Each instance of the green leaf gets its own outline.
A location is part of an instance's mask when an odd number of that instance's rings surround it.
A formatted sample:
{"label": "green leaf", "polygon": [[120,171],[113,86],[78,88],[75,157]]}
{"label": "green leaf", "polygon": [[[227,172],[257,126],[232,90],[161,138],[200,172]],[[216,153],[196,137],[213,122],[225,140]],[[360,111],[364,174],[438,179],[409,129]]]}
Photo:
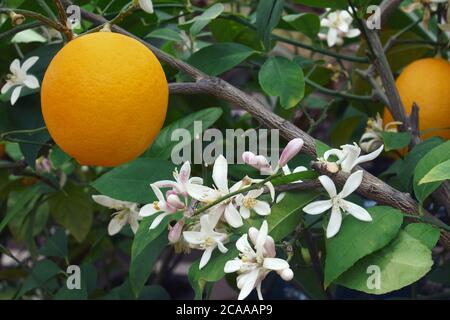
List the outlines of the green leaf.
{"label": "green leaf", "polygon": [[52,164],[55,168],[59,168],[64,164],[71,159],[71,156],[70,156],[63,151],[59,146],[55,145],[52,149],[50,155],[50,159]]}
{"label": "green leaf", "polygon": [[[336,282],[348,288],[372,294],[383,294],[400,289],[417,281],[430,271],[433,264],[431,250],[419,240],[418,240],[404,231],[400,231],[398,237],[390,244],[384,248],[364,258],[358,262],[350,269],[343,274]],[[376,266],[380,268],[380,287],[378,288],[368,285],[369,276],[374,276],[370,271],[370,266]]]}
{"label": "green leaf", "polygon": [[134,238],[131,251],[131,261],[129,271],[129,277],[131,286],[135,297],[138,297],[152,271],[155,262],[162,251],[168,243],[167,236],[167,224],[171,219],[176,220],[181,218],[181,214],[177,214],[164,218],[157,228],[150,230],[149,227],[157,215],[143,219],[140,223],[138,230]]}
{"label": "green leaf", "polygon": [[[192,113],[164,127],[160,132],[149,150],[145,152],[144,157],[164,159],[169,159],[174,148],[182,147],[189,144],[197,134],[201,134],[205,130],[217,121],[221,116],[223,112],[221,108],[207,108],[194,113]],[[174,141],[173,142],[172,135],[174,131],[181,128],[186,129],[189,133],[190,140]],[[200,130],[195,130],[197,129],[194,125],[194,121],[201,121],[201,126]]]}
{"label": "green leaf", "polygon": [[347,0],[293,0],[294,3],[302,4],[311,7],[319,8],[342,9],[346,9],[348,8],[348,4]]}
{"label": "green leaf", "polygon": [[70,231],[70,232],[78,242],[82,242],[90,231],[93,219],[92,199],[88,194],[84,192],[83,188],[68,182],[65,189],[49,199],[50,211],[56,222]]}
{"label": "green leaf", "polygon": [[262,40],[266,49],[270,47],[271,34],[273,29],[277,26],[280,20],[283,10],[284,0],[267,0],[263,1],[259,1],[256,13],[257,13],[256,24],[257,33],[258,37]]}
{"label": "green leaf", "polygon": [[242,62],[255,52],[253,49],[243,45],[235,43],[218,43],[206,47],[194,53],[188,60],[189,63],[209,75],[216,76],[229,70],[236,66]]}
{"label": "green leaf", "polygon": [[382,131],[381,134],[384,144],[385,147],[385,151],[396,150],[404,148],[408,146],[411,141],[411,134],[408,132],[394,132]]}
{"label": "green leaf", "polygon": [[293,269],[294,275],[294,279],[298,284],[304,293],[312,299],[317,300],[326,300],[327,296],[323,288],[321,281],[318,276],[311,263],[306,262],[302,252],[301,248],[295,248],[294,255],[290,263],[291,268]]}
{"label": "green leaf", "polygon": [[379,206],[367,209],[374,220],[371,222],[364,222],[357,219],[350,215],[345,218],[338,234],[326,242],[327,252],[325,266],[325,276],[324,283],[326,287],[328,286],[347,270],[353,266],[357,261],[373,252],[382,248],[388,244],[399,232],[403,219],[401,212],[391,207]]}
{"label": "green leaf", "polygon": [[417,145],[407,154],[399,170],[397,175],[400,177],[399,182],[403,190],[409,190],[412,177],[413,177],[414,169],[418,163],[425,155],[429,151],[442,143],[442,139],[435,137],[428,139]]}
{"label": "green leaf", "polygon": [[293,183],[299,180],[307,180],[316,179],[318,176],[317,172],[310,170],[306,171],[304,171],[290,174],[282,176],[271,181],[274,186],[281,185],[290,184],[288,183]]}
{"label": "green leaf", "polygon": [[438,241],[440,236],[440,232],[439,229],[429,224],[423,223],[411,223],[406,226],[405,231],[410,235],[419,240],[424,244],[431,250],[434,248]]}
{"label": "green leaf", "polygon": [[92,186],[101,193],[116,199],[141,203],[149,203],[155,199],[155,196],[151,190],[150,183],[161,180],[167,179],[171,179],[174,167],[172,163],[165,160],[146,158],[139,158],[131,162],[120,166],[106,173],[92,183]]}
{"label": "green leaf", "polygon": [[316,149],[316,153],[318,158],[323,157],[324,153],[332,148],[326,144],[325,143],[321,141],[316,139],[315,141]]}
{"label": "green leaf", "polygon": [[54,234],[50,237],[47,240],[41,248],[40,247],[39,253],[45,256],[50,256],[63,258],[67,257],[68,249],[68,241],[67,236],[64,230],[60,228],[57,228]]}
{"label": "green leaf", "polygon": [[269,234],[273,237],[275,241],[280,241],[291,233],[301,222],[303,214],[302,208],[319,196],[320,192],[311,191],[309,192],[301,192],[297,193],[291,192],[286,193],[286,195],[280,202],[273,205],[271,210],[271,214],[267,216],[267,221],[269,228]]}
{"label": "green leaf", "polygon": [[414,171],[414,181],[413,185],[415,194],[421,204],[433,191],[434,191],[441,185],[442,181],[433,182],[425,184],[418,184],[430,170],[439,164],[446,161],[450,158],[450,141],[447,141],[434,148],[425,155],[418,163]]}
{"label": "green leaf", "polygon": [[320,19],[317,15],[309,13],[301,13],[299,14],[294,14],[283,16],[283,20],[288,23],[296,30],[304,34],[310,38],[315,38],[320,31]]}
{"label": "green leaf", "polygon": [[300,102],[304,96],[305,85],[303,71],[297,64],[283,57],[270,57],[263,65],[259,73],[259,82],[262,88],[268,95],[280,97],[280,101],[283,108],[288,109],[295,107]]}
{"label": "green leaf", "polygon": [[27,188],[21,195],[20,201],[16,201],[12,206],[8,208],[8,212],[4,217],[0,224],[0,234],[6,226],[18,215],[25,210],[27,210],[26,208],[29,203],[38,196],[39,190],[39,186],[36,185],[31,188]]}
{"label": "green leaf", "polygon": [[426,183],[442,181],[450,179],[450,159],[448,160],[443,162],[434,167],[427,173],[425,175],[419,182],[418,184],[420,185]]}
{"label": "green leaf", "polygon": [[[132,291],[130,282],[128,279],[120,286],[115,288],[109,292],[106,296],[102,297],[103,300],[132,300],[137,299]],[[138,300],[169,300],[170,296],[166,290],[162,287],[158,285],[152,285],[150,286],[145,286],[139,295]]]}
{"label": "green leaf", "polygon": [[154,38],[177,42],[182,42],[183,40],[178,32],[175,31],[171,29],[165,28],[161,29],[159,29],[155,30],[148,34],[145,38]]}
{"label": "green leaf", "polygon": [[213,20],[220,16],[220,15],[224,10],[224,5],[220,3],[216,3],[204,11],[201,15],[197,16],[190,20],[185,23],[186,24],[193,23],[191,27],[190,28],[190,33],[195,36],[196,35]]}
{"label": "green leaf", "polygon": [[32,290],[38,288],[44,288],[47,282],[61,272],[61,269],[51,260],[46,259],[38,261],[29,274],[19,292],[18,297],[20,297]]}
{"label": "green leaf", "polygon": [[200,270],[199,265],[200,260],[198,260],[192,264],[189,270],[188,274],[188,278],[190,283],[194,290],[195,294],[195,299],[200,300],[202,297],[203,290],[207,282],[216,282],[225,276],[224,267],[227,261],[233,259],[238,256],[238,251],[236,248],[234,243],[227,245],[228,251],[225,253],[218,252],[216,249],[207,265]]}

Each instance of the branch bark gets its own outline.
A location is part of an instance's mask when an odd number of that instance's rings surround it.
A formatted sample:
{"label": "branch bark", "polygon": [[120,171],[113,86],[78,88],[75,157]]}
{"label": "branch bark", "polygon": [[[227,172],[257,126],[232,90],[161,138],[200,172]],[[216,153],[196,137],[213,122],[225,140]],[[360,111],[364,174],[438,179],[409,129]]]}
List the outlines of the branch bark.
{"label": "branch bark", "polygon": [[[260,122],[269,128],[279,129],[281,134],[285,139],[290,140],[294,138],[301,138],[305,141],[302,151],[314,157],[316,156],[316,146],[315,139],[300,129],[290,122],[280,117],[264,107],[264,105],[254,98],[225,81],[216,77],[210,77],[194,67],[169,55],[125,30],[117,26],[113,26],[112,30],[129,36],[139,41],[151,49],[158,58],[172,67],[181,71],[192,77],[197,82],[193,83],[180,83],[170,84],[170,90],[171,94],[209,94],[226,101],[248,112]],[[410,214],[419,214],[419,204],[408,194],[403,193],[393,188],[376,177],[365,171],[363,182],[358,190],[361,195],[378,202],[389,205]],[[95,24],[102,24],[108,21],[105,18],[82,9],[81,11],[83,18]],[[346,175],[341,172],[330,177],[339,185],[343,185],[346,180]],[[442,233],[441,236],[442,243],[448,248],[450,248],[450,236],[446,233]],[[70,1],[64,0],[64,2],[70,4]]]}

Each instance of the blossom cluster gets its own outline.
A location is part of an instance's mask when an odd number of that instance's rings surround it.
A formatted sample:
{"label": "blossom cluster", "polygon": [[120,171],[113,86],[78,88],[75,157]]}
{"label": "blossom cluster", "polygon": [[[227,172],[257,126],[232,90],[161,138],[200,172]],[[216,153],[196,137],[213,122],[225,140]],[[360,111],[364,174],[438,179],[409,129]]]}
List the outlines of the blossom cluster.
{"label": "blossom cluster", "polygon": [[[228,174],[228,162],[222,155],[218,156],[213,166],[212,175],[213,187],[206,186],[200,177],[191,177],[191,164],[185,161],[179,171],[175,170],[173,174],[173,180],[163,180],[152,183],[151,187],[158,200],[140,207],[134,203],[116,200],[102,195],[92,197],[97,203],[116,210],[108,228],[109,234],[116,234],[128,223],[136,233],[140,219],[147,217],[153,217],[150,227],[150,232],[163,224],[169,228],[168,236],[169,242],[182,251],[193,249],[204,251],[199,263],[200,270],[207,265],[216,249],[222,253],[228,252],[232,234],[241,235],[235,244],[240,254],[225,264],[224,273],[238,273],[237,286],[240,290],[239,299],[245,299],[253,289],[257,289],[258,297],[262,299],[261,284],[269,272],[274,271],[287,281],[291,280],[294,274],[289,265],[288,261],[277,257],[274,240],[270,235],[268,222],[264,218],[258,230],[252,225],[245,234],[240,234],[240,227],[254,214],[265,217],[271,214],[271,206],[275,199],[275,189],[271,181],[278,176],[292,174],[287,164],[302,148],[303,140],[298,138],[290,141],[284,149],[277,164],[273,166],[264,156],[245,151],[242,156],[245,163],[269,175],[267,179],[254,179],[247,176],[230,185]],[[312,202],[303,208],[304,213],[315,215],[320,214],[332,209],[326,232],[328,239],[338,234],[344,214],[349,214],[362,221],[372,221],[371,217],[367,210],[345,199],[359,187],[363,178],[363,171],[359,170],[350,175],[341,192],[337,192],[333,181],[325,174],[318,178],[331,199]],[[350,172],[357,164],[374,159],[382,152],[383,146],[371,154],[360,156],[361,149],[355,144],[327,151],[319,160],[336,166],[344,172]],[[265,187],[269,192],[271,198],[262,198]],[[306,167],[296,167],[293,172],[306,171]],[[332,156],[336,157],[337,161],[331,162]],[[168,223],[178,219],[173,226]]]}

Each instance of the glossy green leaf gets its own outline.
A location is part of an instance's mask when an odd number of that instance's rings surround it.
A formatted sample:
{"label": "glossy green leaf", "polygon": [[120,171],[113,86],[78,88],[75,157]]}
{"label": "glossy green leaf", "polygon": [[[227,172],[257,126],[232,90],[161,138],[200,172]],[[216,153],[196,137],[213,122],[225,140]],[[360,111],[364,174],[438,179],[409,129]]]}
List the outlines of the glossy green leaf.
{"label": "glossy green leaf", "polygon": [[183,41],[179,33],[171,29],[165,28],[161,29],[158,29],[153,31],[146,36],[146,38],[154,38],[166,40],[168,41],[181,42]]}
{"label": "glossy green leaf", "polygon": [[102,194],[116,199],[135,202],[145,204],[153,201],[155,197],[150,187],[150,183],[161,180],[168,179],[173,179],[172,174],[174,169],[173,165],[170,161],[157,159],[145,158],[138,158],[132,162],[125,164],[106,173],[92,183],[92,186]]}
{"label": "glossy green leaf", "polygon": [[418,162],[416,167],[414,171],[414,181],[413,185],[414,189],[414,192],[421,204],[428,196],[441,185],[442,181],[433,182],[424,184],[418,184],[428,172],[437,165],[450,159],[450,141],[447,141],[434,148],[430,151]]}
{"label": "glossy green leaf", "polygon": [[192,35],[196,35],[204,28],[214,19],[220,16],[220,15],[224,10],[224,5],[220,3],[216,3],[207,9],[200,15],[197,16],[191,20],[187,21],[186,24],[193,23],[191,27],[190,28],[190,32]]}
{"label": "glossy green leaf", "polygon": [[57,223],[69,230],[78,242],[82,242],[90,231],[93,219],[92,199],[82,188],[70,183],[68,183],[63,191],[59,192],[49,200],[50,210],[51,214]]}
{"label": "glossy green leaf", "polygon": [[294,108],[304,97],[305,87],[304,77],[302,69],[295,63],[283,57],[270,57],[263,65],[259,73],[259,82],[262,88],[268,95],[280,97],[281,106],[286,109]]}
{"label": "glossy green leaf", "polygon": [[406,226],[405,231],[410,235],[419,240],[429,248],[430,250],[434,248],[438,241],[440,236],[440,230],[432,225],[424,223],[412,223]]}
{"label": "glossy green leaf", "polygon": [[315,38],[320,30],[320,20],[318,16],[314,14],[310,13],[302,13],[298,14],[294,14],[283,16],[283,20],[288,23],[296,30],[303,33],[310,38]]}
{"label": "glossy green leaf", "polygon": [[407,132],[390,132],[384,131],[380,133],[383,140],[385,148],[385,151],[396,150],[404,148],[408,146],[411,141],[411,134]]}
{"label": "glossy green leaf", "polygon": [[318,178],[318,176],[317,172],[310,170],[306,171],[305,171],[294,173],[293,173],[274,179],[271,181],[274,186],[287,184],[292,183],[294,183],[300,180],[309,180]]}
{"label": "glossy green leaf", "polygon": [[212,76],[217,76],[233,68],[242,62],[255,52],[253,49],[243,45],[235,43],[217,43],[206,47],[194,53],[188,60],[188,62],[202,71]]}
{"label": "glossy green leaf", "polygon": [[54,234],[50,237],[47,240],[41,247],[39,250],[39,253],[45,256],[49,256],[58,257],[62,258],[67,257],[68,251],[68,239],[66,234],[64,230],[60,228],[57,228]]}
{"label": "glossy green leaf", "polygon": [[28,292],[37,288],[44,288],[47,282],[61,272],[61,270],[52,260],[44,259],[46,260],[41,260],[36,263],[22,286],[18,295],[19,298]]}
{"label": "glossy green leaf", "polygon": [[439,164],[434,167],[427,173],[425,175],[419,182],[418,184],[420,185],[425,183],[436,182],[442,181],[450,179],[450,159],[448,160],[443,162]]}
{"label": "glossy green leaf", "polygon": [[[217,121],[221,116],[223,112],[221,108],[208,108],[190,114],[168,125],[162,129],[153,143],[150,149],[144,153],[144,157],[164,159],[169,159],[172,152],[175,152],[176,148],[181,148],[191,143],[196,135],[201,133]],[[173,141],[172,135],[176,129],[186,129],[189,133],[189,139],[184,139],[181,141]],[[200,121],[197,126],[195,126],[195,121]]]}
{"label": "glossy green leaf", "polygon": [[[350,269],[343,274],[336,282],[348,288],[373,294],[382,294],[394,291],[400,289],[417,281],[429,272],[433,264],[431,250],[419,240],[410,235],[404,231],[400,231],[398,237],[390,244],[384,248],[367,256],[358,262]],[[377,275],[371,271],[379,269],[380,273],[380,287],[374,286],[375,282],[371,282],[371,278]]]}
{"label": "glossy green leaf", "polygon": [[304,215],[302,208],[319,196],[320,192],[311,191],[306,192],[288,192],[282,200],[272,206],[271,214],[267,217],[267,221],[269,228],[269,234],[273,237],[275,241],[280,241],[291,233],[301,222],[302,216]]}
{"label": "glossy green leaf", "polygon": [[403,219],[401,212],[393,208],[384,206],[378,206],[367,209],[374,220],[371,222],[363,222],[349,215],[343,221],[340,231],[335,237],[328,239],[326,243],[327,251],[325,266],[325,286],[328,286],[347,270],[351,268],[358,260],[386,246],[399,232]]}
{"label": "glossy green leaf", "polygon": [[266,49],[270,47],[271,34],[273,29],[277,26],[280,20],[283,10],[285,0],[267,0],[263,1],[259,1],[257,9],[256,27],[258,36],[263,42]]}

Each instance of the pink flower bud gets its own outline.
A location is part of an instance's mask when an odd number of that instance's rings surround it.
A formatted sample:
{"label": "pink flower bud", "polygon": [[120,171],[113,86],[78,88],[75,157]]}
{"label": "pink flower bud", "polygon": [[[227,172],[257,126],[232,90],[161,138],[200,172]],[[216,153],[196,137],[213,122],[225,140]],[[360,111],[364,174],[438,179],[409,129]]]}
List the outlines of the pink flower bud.
{"label": "pink flower bud", "polygon": [[179,198],[176,194],[171,194],[167,196],[167,204],[172,207],[176,209],[182,209],[184,208],[184,204]]}
{"label": "pink flower bud", "polygon": [[184,225],[185,224],[184,219],[183,219],[179,221],[172,227],[173,226],[169,226],[169,228],[168,239],[171,244],[173,244],[179,241],[181,236]]}
{"label": "pink flower bud", "polygon": [[280,157],[279,162],[279,167],[284,167],[294,156],[298,154],[302,147],[304,143],[304,142],[301,138],[297,138],[292,140],[291,140],[284,149]]}
{"label": "pink flower bud", "polygon": [[264,156],[260,155],[256,155],[253,153],[248,151],[243,153],[242,158],[245,163],[263,172],[270,173],[272,172],[272,168],[269,162]]}

